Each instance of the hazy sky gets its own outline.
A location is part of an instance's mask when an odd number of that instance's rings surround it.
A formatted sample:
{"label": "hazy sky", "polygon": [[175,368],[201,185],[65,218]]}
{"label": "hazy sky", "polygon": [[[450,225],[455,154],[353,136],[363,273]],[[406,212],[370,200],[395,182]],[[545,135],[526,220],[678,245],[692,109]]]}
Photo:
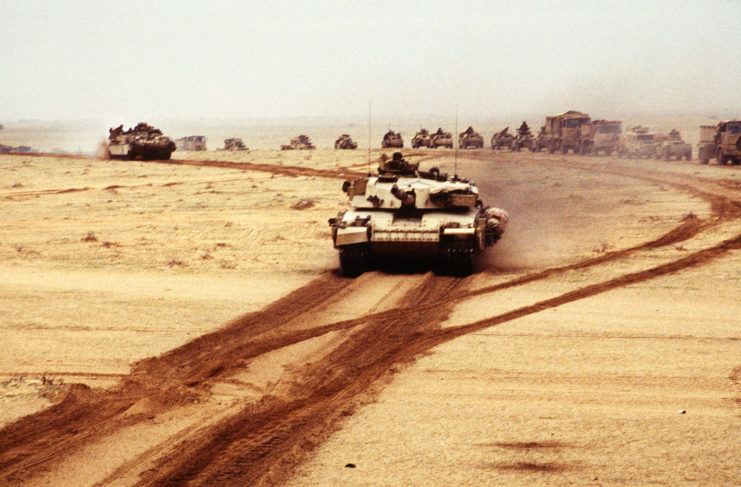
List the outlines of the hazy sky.
{"label": "hazy sky", "polygon": [[343,1],[306,2],[302,1],[29,1],[0,0],[3,47],[0,51],[0,120],[101,118],[127,120],[175,118],[233,118],[303,116],[365,116],[370,101],[375,115],[396,116],[460,112],[469,116],[550,113],[577,107],[597,117],[656,111],[741,114],[741,0],[649,1],[459,2],[455,1],[385,2]]}

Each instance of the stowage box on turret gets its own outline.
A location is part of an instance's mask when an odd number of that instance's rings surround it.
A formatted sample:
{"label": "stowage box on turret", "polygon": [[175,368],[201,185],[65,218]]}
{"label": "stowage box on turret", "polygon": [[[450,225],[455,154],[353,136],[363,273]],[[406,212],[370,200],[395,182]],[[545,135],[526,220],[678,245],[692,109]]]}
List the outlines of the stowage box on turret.
{"label": "stowage box on turret", "polygon": [[435,168],[421,172],[417,163],[407,163],[397,151],[391,160],[383,158],[377,176],[362,177],[343,183],[343,189],[348,195],[352,209],[341,212],[329,221],[334,245],[339,251],[340,264],[345,275],[354,276],[359,275],[380,261],[402,259],[440,261],[449,274],[466,275],[473,271],[474,256],[499,240],[509,219],[505,210],[485,207],[479,198],[478,188],[467,180],[442,174]]}

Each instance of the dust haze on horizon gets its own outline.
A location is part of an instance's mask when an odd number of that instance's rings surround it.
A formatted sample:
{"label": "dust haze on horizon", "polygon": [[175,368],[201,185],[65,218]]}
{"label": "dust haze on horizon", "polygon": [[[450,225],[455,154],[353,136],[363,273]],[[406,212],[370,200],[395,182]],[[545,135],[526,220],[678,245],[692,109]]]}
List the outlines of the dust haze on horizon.
{"label": "dust haze on horizon", "polygon": [[458,113],[471,117],[553,113],[573,108],[608,118],[628,113],[660,113],[741,116],[741,68],[737,30],[741,22],[741,2],[735,0],[630,2],[574,1],[556,6],[548,2],[316,2],[283,1],[265,2],[142,2],[138,1],[18,2],[5,0],[0,25],[5,38],[0,75],[0,121],[27,119],[54,120],[87,119],[129,120],[218,118],[363,117],[371,104],[374,115],[390,119],[418,114]]}

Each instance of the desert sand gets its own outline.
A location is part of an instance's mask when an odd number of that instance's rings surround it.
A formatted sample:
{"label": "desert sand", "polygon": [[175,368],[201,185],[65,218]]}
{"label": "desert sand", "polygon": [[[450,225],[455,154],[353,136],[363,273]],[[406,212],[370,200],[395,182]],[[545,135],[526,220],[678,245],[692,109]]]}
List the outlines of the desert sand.
{"label": "desert sand", "polygon": [[124,162],[72,157],[0,155],[0,197],[4,201],[0,228],[0,324],[5,345],[0,352],[0,479],[1,485],[399,485],[737,485],[741,480],[741,332],[741,172],[738,166],[579,156],[483,151],[460,152],[455,166],[452,151],[405,151],[406,157],[475,179],[487,204],[508,209],[512,219],[502,241],[482,256],[473,275],[460,279],[424,271],[372,271],[353,279],[341,277],[326,220],[347,206],[340,182],[367,171],[366,151],[176,153],[169,163]]}

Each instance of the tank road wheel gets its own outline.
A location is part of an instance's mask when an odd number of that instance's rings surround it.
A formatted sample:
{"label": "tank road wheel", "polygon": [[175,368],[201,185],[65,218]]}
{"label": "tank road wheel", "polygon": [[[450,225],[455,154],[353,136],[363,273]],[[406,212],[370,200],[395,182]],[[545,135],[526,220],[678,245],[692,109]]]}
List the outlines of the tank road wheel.
{"label": "tank road wheel", "polygon": [[356,244],[343,247],[339,249],[340,264],[341,266],[343,275],[350,277],[357,277],[369,268],[370,254],[370,249],[368,245],[364,244]]}

